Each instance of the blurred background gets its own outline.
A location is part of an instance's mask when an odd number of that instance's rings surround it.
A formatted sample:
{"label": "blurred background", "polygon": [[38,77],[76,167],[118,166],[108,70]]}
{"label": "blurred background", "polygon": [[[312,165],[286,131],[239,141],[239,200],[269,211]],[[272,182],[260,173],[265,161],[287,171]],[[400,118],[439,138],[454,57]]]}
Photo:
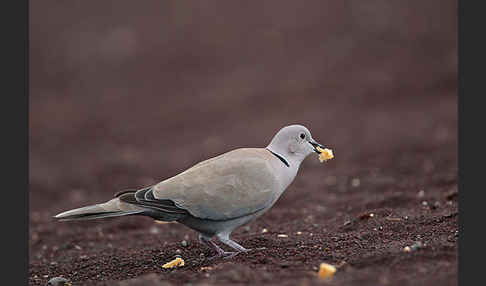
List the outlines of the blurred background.
{"label": "blurred background", "polygon": [[[424,170],[430,171],[444,163],[455,163],[457,143],[457,2],[447,0],[409,1],[372,0],[368,1],[125,1],[44,1],[30,1],[30,155],[30,209],[34,214],[47,209],[50,215],[83,204],[104,201],[119,189],[149,185],[175,174],[202,160],[239,147],[264,147],[282,126],[297,123],[306,125],[317,140],[334,150],[336,158],[318,173],[305,172],[296,181],[333,174],[337,176],[394,165],[398,173],[406,173],[407,160],[420,160]],[[319,164],[317,158],[304,161],[302,168],[311,169]]]}

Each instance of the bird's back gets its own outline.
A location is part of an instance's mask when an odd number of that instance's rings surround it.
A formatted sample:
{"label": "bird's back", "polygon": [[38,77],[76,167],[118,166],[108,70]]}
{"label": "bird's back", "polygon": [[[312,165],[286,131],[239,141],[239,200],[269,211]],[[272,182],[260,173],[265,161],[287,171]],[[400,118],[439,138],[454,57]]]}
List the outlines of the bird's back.
{"label": "bird's back", "polygon": [[153,187],[154,196],[158,199],[170,199],[179,207],[185,209],[193,216],[204,219],[219,220],[226,220],[248,215],[269,207],[275,200],[281,186],[275,174],[274,166],[272,162],[275,158],[269,151],[263,148],[240,148],[201,162],[187,170],[173,177],[163,181]]}

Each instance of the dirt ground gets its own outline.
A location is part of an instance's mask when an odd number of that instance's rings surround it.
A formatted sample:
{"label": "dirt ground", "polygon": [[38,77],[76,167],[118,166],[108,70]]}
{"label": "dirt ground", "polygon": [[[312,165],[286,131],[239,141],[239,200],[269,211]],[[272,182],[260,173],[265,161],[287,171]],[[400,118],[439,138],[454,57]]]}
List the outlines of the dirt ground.
{"label": "dirt ground", "polygon": [[[253,22],[240,15],[252,7],[206,6],[188,16],[178,0],[165,7],[160,0],[130,13],[130,2],[120,1],[120,6],[85,4],[74,7],[54,1],[49,5],[32,3],[31,35],[30,164],[29,285],[44,285],[51,277],[62,276],[79,285],[458,285],[458,200],[455,2],[413,1],[408,7],[387,6],[394,14],[372,22],[381,2],[369,10],[352,1],[352,15],[335,1],[297,7],[286,3],[271,20],[264,12],[254,14]],[[239,147],[264,147],[282,126],[295,123],[305,124],[317,140],[334,150],[335,159],[321,164],[314,154],[304,161],[295,180],[271,210],[252,223],[236,230],[231,237],[247,248],[263,248],[231,258],[208,261],[211,251],[197,242],[197,233],[177,223],[159,224],[146,217],[129,217],[80,222],[56,222],[50,217],[62,211],[107,200],[120,189],[144,187],[174,175],[200,161]],[[315,275],[322,261],[337,266],[337,273],[325,282]],[[180,254],[185,261],[184,267],[168,270],[160,267]],[[208,13],[216,8],[227,13],[226,23]],[[306,15],[289,21],[292,11]],[[157,12],[178,16],[156,18]],[[274,11],[269,7],[260,7],[258,11]],[[164,37],[153,36],[156,32],[166,33]]]}

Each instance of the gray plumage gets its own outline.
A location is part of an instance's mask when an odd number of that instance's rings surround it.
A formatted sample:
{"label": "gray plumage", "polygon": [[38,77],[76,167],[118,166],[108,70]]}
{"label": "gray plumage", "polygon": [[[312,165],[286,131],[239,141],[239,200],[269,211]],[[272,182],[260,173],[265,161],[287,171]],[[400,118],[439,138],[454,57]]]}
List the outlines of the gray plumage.
{"label": "gray plumage", "polygon": [[[179,222],[199,232],[200,241],[211,247],[221,256],[231,257],[237,254],[248,250],[230,239],[229,236],[233,230],[260,216],[272,206],[294,179],[301,163],[312,152],[320,153],[315,147],[322,145],[314,141],[308,129],[301,125],[291,125],[281,129],[266,148],[243,148],[234,150],[201,162],[181,173],[152,186],[137,190],[131,190],[118,193],[115,198],[105,203],[79,208],[58,214],[54,217],[61,220],[78,220],[131,215],[146,215],[158,220]],[[233,248],[237,252],[225,252],[210,239],[216,235],[225,244]]]}

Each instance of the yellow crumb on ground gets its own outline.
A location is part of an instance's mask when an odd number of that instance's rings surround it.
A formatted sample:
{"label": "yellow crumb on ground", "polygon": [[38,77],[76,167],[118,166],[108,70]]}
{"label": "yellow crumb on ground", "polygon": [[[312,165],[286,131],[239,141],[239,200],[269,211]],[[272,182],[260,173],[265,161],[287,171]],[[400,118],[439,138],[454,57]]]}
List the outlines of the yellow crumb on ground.
{"label": "yellow crumb on ground", "polygon": [[184,266],[184,260],[182,258],[178,257],[177,258],[163,265],[162,268],[171,268]]}
{"label": "yellow crumb on ground", "polygon": [[326,263],[322,263],[321,262],[320,267],[318,274],[319,278],[327,278],[333,276],[336,271],[336,268],[332,265]]}
{"label": "yellow crumb on ground", "polygon": [[319,155],[319,159],[321,163],[323,162],[331,159],[334,158],[333,151],[331,149],[325,148],[323,149],[318,146],[315,148],[320,152],[322,152]]}
{"label": "yellow crumb on ground", "polygon": [[282,238],[286,238],[289,236],[286,234],[278,234],[277,237]]}

